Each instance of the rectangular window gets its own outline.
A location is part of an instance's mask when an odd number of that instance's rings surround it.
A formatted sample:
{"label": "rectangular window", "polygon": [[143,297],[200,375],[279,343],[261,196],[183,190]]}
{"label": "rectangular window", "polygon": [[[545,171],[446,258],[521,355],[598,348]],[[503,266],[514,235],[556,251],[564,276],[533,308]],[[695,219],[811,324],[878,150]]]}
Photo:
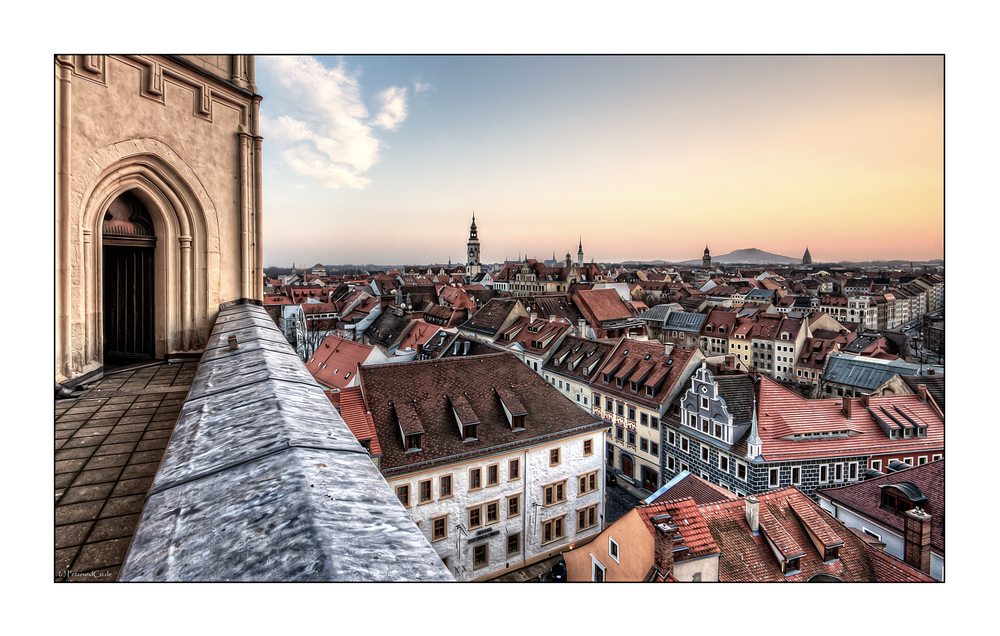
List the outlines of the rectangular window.
{"label": "rectangular window", "polygon": [[747,479],[747,465],[741,462],[737,462],[737,477],[745,482]]}
{"label": "rectangular window", "polygon": [[640,450],[644,452],[648,452],[648,443],[646,438],[640,438]]}
{"label": "rectangular window", "polygon": [[650,444],[650,448],[649,452],[658,458],[659,456],[659,448],[657,443],[651,441]]}
{"label": "rectangular window", "polygon": [[640,413],[640,424],[643,425],[648,425],[648,415],[645,413]]}
{"label": "rectangular window", "polygon": [[519,457],[509,460],[508,480],[516,480],[520,478],[519,465]]}
{"label": "rectangular window", "polygon": [[613,410],[613,400],[609,398],[606,398],[606,410],[610,412]]}
{"label": "rectangular window", "polygon": [[620,441],[624,441],[624,427],[620,426],[616,426],[616,439]]}
{"label": "rectangular window", "polygon": [[666,459],[667,466],[668,470],[673,471],[675,470],[675,459],[672,455],[668,455]]}
{"label": "rectangular window", "polygon": [[578,496],[585,495],[594,492],[598,489],[598,471],[594,471],[584,475],[580,475],[578,478]]}
{"label": "rectangular window", "polygon": [[543,505],[548,506],[553,505],[561,502],[566,501],[566,489],[565,487],[566,481],[564,481],[544,486],[543,489]]}
{"label": "rectangular window", "polygon": [[701,397],[701,407],[704,411],[709,409],[709,401],[707,397]]}
{"label": "rectangular window", "polygon": [[681,436],[680,440],[680,444],[681,450],[687,452],[689,449],[689,442],[687,438],[683,436]]}
{"label": "rectangular window", "polygon": [[583,456],[591,456],[593,453],[593,444],[592,440],[588,439],[583,441]]}
{"label": "rectangular window", "polygon": [[769,470],[769,486],[777,486],[779,481],[779,470],[776,468]]}
{"label": "rectangular window", "polygon": [[944,455],[939,454],[936,454],[932,455],[931,461],[936,461],[940,460],[943,456]]}
{"label": "rectangular window", "polygon": [[544,544],[552,542],[565,537],[565,527],[564,520],[565,516],[562,516],[543,522],[543,532],[542,543]]}
{"label": "rectangular window", "polygon": [[616,562],[620,563],[619,558],[619,545],[613,538],[609,537],[609,554]]}
{"label": "rectangular window", "polygon": [[406,507],[410,507],[409,494],[409,485],[401,485],[396,487],[396,492],[397,496],[402,504]]}
{"label": "rectangular window", "polygon": [[656,417],[652,417],[651,415],[650,420],[650,427],[654,429],[657,429],[659,424],[659,419]]}
{"label": "rectangular window", "polygon": [[922,466],[923,465],[927,463],[927,456],[919,456],[918,459],[918,465]]}
{"label": "rectangular window", "polygon": [[636,443],[636,435],[634,431],[630,430],[629,430],[627,434],[628,435],[627,442],[629,445],[633,445],[633,447]]}
{"label": "rectangular window", "polygon": [[835,465],[835,481],[843,481],[843,465],[839,463]]}
{"label": "rectangular window", "polygon": [[723,438],[722,427],[720,424],[716,423],[714,425],[714,433],[715,437],[719,438]]}
{"label": "rectangular window", "polygon": [[707,462],[709,461],[709,449],[707,446],[703,445],[701,447],[701,457],[702,461]]}
{"label": "rectangular window", "polygon": [[634,422],[636,418],[636,412],[635,408],[630,406],[629,408],[628,406],[628,420]]}
{"label": "rectangular window", "polygon": [[849,468],[848,475],[850,480],[856,480],[858,476],[858,465],[855,461],[849,464]]}
{"label": "rectangular window", "polygon": [[519,516],[521,511],[520,498],[521,496],[519,492],[518,494],[507,496],[507,505],[508,509],[507,516],[509,518]]}
{"label": "rectangular window", "polygon": [[425,503],[432,500],[432,487],[431,480],[419,481],[418,487],[419,497],[419,503]]}
{"label": "rectangular window", "polygon": [[720,453],[718,457],[719,459],[719,469],[727,473],[729,472],[729,457]]}
{"label": "rectangular window", "polygon": [[519,554],[521,551],[520,533],[509,534],[507,538],[507,555],[508,557]]}
{"label": "rectangular window", "polygon": [[875,460],[871,461],[871,468],[872,470],[881,471],[881,464],[882,464],[881,460]]}
{"label": "rectangular window", "polygon": [[616,411],[617,415],[622,416],[624,416],[624,406],[622,403],[618,403]]}
{"label": "rectangular window", "polygon": [[690,427],[697,429],[697,417],[695,414],[691,414],[689,418],[689,423],[688,421]]}
{"label": "rectangular window", "polygon": [[440,541],[448,537],[448,532],[447,521],[448,515],[443,515],[445,516],[437,517],[432,519],[432,527],[433,531],[432,542]]}
{"label": "rectangular window", "polygon": [[452,475],[445,475],[440,477],[439,482],[439,499],[441,499],[452,496]]}
{"label": "rectangular window", "polygon": [[558,465],[560,462],[560,448],[555,448],[550,450],[550,454],[549,463],[550,467]]}
{"label": "rectangular window", "polygon": [[578,516],[577,531],[585,530],[596,526],[598,521],[598,504],[595,504],[578,510]]}
{"label": "rectangular window", "polygon": [[469,470],[469,490],[476,490],[482,488],[481,475],[481,468],[474,468]]}
{"label": "rectangular window", "polygon": [[672,430],[668,430],[667,433],[667,440],[669,445],[676,445],[676,438],[675,434]]}
{"label": "rectangular window", "polygon": [[605,567],[597,559],[592,556],[593,570],[592,578],[592,582],[605,582]]}
{"label": "rectangular window", "polygon": [[487,486],[491,486],[499,484],[499,468],[498,464],[495,464],[487,466]]}
{"label": "rectangular window", "polygon": [[796,466],[797,467],[792,467],[791,472],[791,478],[793,484],[798,485],[801,483],[801,468]]}
{"label": "rectangular window", "polygon": [[491,524],[499,521],[499,501],[485,503],[486,515],[485,524]]}
{"label": "rectangular window", "polygon": [[563,382],[564,381],[560,380],[558,382],[558,388],[561,390],[563,387]]}
{"label": "rectangular window", "polygon": [[482,506],[476,506],[474,507],[468,508],[468,513],[469,529],[475,529],[480,527],[483,525],[482,520]]}
{"label": "rectangular window", "polygon": [[821,465],[820,468],[819,483],[826,483],[828,480],[828,465]]}
{"label": "rectangular window", "polygon": [[475,546],[473,550],[473,565],[474,569],[481,569],[488,566],[488,543],[484,543]]}

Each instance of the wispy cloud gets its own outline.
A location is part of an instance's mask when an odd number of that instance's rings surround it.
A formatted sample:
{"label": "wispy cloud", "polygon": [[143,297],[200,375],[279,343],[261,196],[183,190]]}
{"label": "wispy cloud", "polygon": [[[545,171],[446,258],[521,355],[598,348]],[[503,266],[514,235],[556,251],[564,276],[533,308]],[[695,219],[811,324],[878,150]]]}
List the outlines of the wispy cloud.
{"label": "wispy cloud", "polygon": [[418,95],[432,88],[430,84],[422,82],[419,77],[413,81],[414,89],[414,94]]}
{"label": "wispy cloud", "polygon": [[408,88],[392,87],[377,95],[378,112],[372,117],[364,103],[358,76],[350,72],[343,63],[329,69],[313,57],[261,57],[260,62],[263,71],[271,75],[273,84],[263,110],[261,128],[269,147],[276,151],[286,166],[297,173],[315,178],[328,187],[362,189],[372,182],[363,174],[378,161],[383,144],[374,136],[374,127],[396,131],[407,117]]}

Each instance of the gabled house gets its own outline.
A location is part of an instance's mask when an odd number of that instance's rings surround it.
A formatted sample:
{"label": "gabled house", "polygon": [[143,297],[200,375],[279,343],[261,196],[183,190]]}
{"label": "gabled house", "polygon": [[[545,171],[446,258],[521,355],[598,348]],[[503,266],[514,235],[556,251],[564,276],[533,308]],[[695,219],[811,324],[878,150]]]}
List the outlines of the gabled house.
{"label": "gabled house", "polygon": [[695,369],[704,358],[700,350],[688,350],[658,343],[629,340],[622,338],[608,356],[590,384],[593,395],[593,414],[604,419],[611,427],[607,435],[607,461],[609,470],[613,470],[618,476],[650,492],[655,491],[663,482],[660,467],[660,421]]}
{"label": "gabled house", "polygon": [[508,353],[364,367],[360,384],[381,445],[380,471],[458,581],[486,580],[557,555],[601,532],[604,510],[604,473],[600,445],[606,424],[574,406],[540,377]]}
{"label": "gabled house", "polygon": [[537,373],[542,374],[541,368],[566,336],[575,330],[568,321],[553,318],[549,320],[541,319],[533,310],[528,317],[520,317],[508,327],[498,332],[493,344],[515,354],[530,368]]}
{"label": "gabled house", "polygon": [[944,581],[944,536],[945,514],[944,489],[944,459],[905,469],[848,486],[817,491],[820,506],[850,528],[854,528],[884,544],[886,552],[908,563],[938,581]]}
{"label": "gabled house", "polygon": [[622,299],[617,290],[610,288],[603,289],[579,290],[573,292],[572,297],[574,303],[588,323],[594,339],[617,338],[621,336],[632,337],[644,335],[644,322],[636,317]]}
{"label": "gabled house", "polygon": [[[721,382],[707,369],[698,369],[682,401],[678,416],[664,418],[665,478],[676,475],[669,468],[671,456],[678,471],[686,469],[740,494],[754,494],[792,484],[810,495],[818,489],[861,481],[867,469],[881,471],[895,462],[912,465],[944,457],[944,416],[927,394],[833,399],[807,399],[763,375],[756,381],[756,392],[748,397],[757,403],[751,410],[750,427],[746,426],[745,417],[732,413],[734,400],[723,396]],[[732,424],[728,424],[727,413],[732,416]]]}
{"label": "gabled house", "polygon": [[487,342],[492,342],[497,339],[498,335],[508,328],[520,318],[529,316],[528,312],[520,299],[512,298],[494,298],[476,312],[464,323],[459,326],[459,330],[467,334]]}

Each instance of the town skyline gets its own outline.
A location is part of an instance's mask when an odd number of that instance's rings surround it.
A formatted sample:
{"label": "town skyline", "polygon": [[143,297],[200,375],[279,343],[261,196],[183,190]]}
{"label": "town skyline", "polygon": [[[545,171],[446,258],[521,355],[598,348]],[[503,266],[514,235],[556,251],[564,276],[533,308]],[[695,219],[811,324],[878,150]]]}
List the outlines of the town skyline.
{"label": "town skyline", "polygon": [[[714,255],[752,247],[797,259],[807,246],[818,262],[943,259],[943,57],[937,56],[440,56],[314,57],[260,57],[258,65],[264,147],[266,266],[289,266],[293,263],[461,262],[473,211],[480,229],[483,263],[502,262],[526,255],[541,260],[573,252],[582,233],[588,262],[697,260],[707,243]],[[358,241],[378,228],[378,241]]]}

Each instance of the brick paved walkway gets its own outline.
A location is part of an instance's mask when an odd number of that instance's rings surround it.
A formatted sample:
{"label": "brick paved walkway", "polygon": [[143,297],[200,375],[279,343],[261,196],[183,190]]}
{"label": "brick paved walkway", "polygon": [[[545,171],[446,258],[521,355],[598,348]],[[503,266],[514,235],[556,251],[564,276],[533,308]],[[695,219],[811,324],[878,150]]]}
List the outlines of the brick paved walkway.
{"label": "brick paved walkway", "polygon": [[160,364],[116,372],[105,376],[77,399],[64,399],[55,401],[55,581],[114,581],[125,555],[146,496],[198,366],[197,361]]}

